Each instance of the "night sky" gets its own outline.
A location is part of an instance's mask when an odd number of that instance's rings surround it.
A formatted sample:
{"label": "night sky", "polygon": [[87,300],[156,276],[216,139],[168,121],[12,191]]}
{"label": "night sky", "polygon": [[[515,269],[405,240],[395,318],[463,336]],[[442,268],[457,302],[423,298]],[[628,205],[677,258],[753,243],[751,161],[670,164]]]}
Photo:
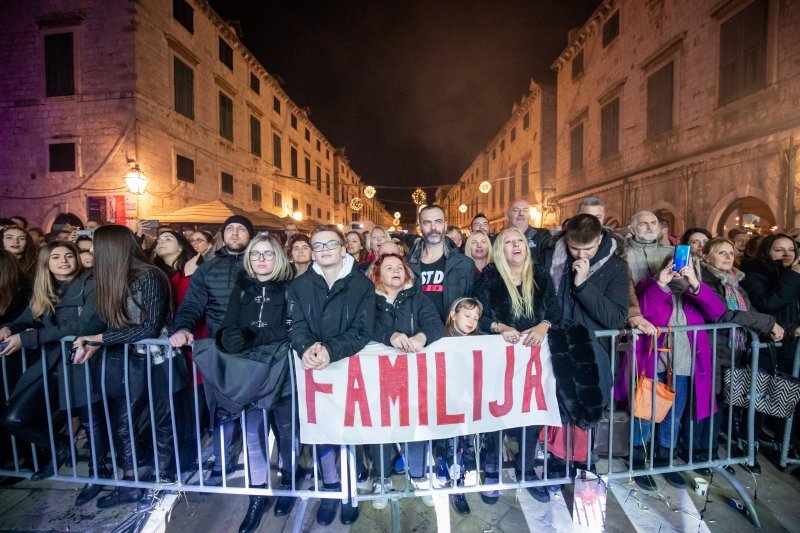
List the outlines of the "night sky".
{"label": "night sky", "polygon": [[[454,183],[510,116],[512,105],[526,93],[530,80],[555,81],[550,66],[566,46],[568,29],[582,25],[599,4],[599,0],[483,1],[370,2],[340,1],[318,2],[307,1],[277,2],[258,0],[211,0],[211,4],[224,20],[240,21],[243,41],[271,75],[282,77],[285,90],[300,107],[310,106],[312,121],[336,147],[344,147],[355,171],[378,189],[378,196],[390,210],[412,214],[411,190],[381,190],[381,185],[436,185]],[[435,190],[427,189],[430,198]]]}

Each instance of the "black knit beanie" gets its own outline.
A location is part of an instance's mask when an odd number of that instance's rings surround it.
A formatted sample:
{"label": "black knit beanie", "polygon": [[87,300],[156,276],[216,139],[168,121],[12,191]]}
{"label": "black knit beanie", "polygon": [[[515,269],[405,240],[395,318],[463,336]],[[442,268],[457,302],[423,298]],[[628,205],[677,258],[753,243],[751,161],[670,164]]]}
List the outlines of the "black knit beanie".
{"label": "black knit beanie", "polygon": [[248,232],[249,237],[252,239],[254,235],[254,230],[252,222],[249,219],[242,215],[231,215],[223,224],[221,230],[223,236],[226,228],[229,224],[236,223],[240,224],[245,227]]}

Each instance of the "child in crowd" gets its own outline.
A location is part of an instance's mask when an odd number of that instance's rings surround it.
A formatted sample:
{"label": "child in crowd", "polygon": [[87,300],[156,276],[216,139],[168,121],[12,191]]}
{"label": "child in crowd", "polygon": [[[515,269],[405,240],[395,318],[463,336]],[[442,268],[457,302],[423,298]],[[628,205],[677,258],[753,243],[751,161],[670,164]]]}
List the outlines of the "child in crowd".
{"label": "child in crowd", "polygon": [[465,297],[459,299],[454,302],[449,312],[445,325],[445,336],[465,336],[478,334],[478,322],[482,313],[482,304],[474,298],[469,298]]}

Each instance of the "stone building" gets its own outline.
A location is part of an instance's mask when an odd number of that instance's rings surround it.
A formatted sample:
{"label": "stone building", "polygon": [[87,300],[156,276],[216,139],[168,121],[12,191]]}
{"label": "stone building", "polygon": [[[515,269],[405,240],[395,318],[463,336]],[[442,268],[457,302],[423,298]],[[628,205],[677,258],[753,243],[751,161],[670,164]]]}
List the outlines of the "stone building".
{"label": "stone building", "polygon": [[[280,218],[295,214],[305,220],[334,223],[349,223],[348,213],[334,204],[336,149],[311,121],[309,109],[298,106],[241,42],[236,28],[223,21],[204,0],[37,0],[0,3],[0,12],[5,24],[0,43],[5,52],[0,60],[0,124],[0,192],[7,200],[2,214],[26,213],[33,224],[48,227],[58,212],[72,212],[84,220],[92,216],[124,222],[136,218],[154,218],[189,205],[219,200],[249,211],[263,210]],[[144,195],[130,195],[122,177],[135,165],[151,180]],[[380,203],[370,209],[388,216]]]}
{"label": "stone building", "polygon": [[575,214],[582,198],[596,196],[605,200],[611,225],[625,225],[637,210],[650,209],[671,223],[672,232],[678,235],[688,227],[703,226],[718,234],[737,226],[747,226],[762,231],[799,225],[796,156],[800,135],[800,2],[785,0],[606,0],[582,27],[570,32],[568,46],[552,66],[557,73],[557,126],[556,201],[561,219]]}
{"label": "stone building", "polygon": [[[554,87],[531,81],[528,93],[519,102],[513,104],[511,115],[504,125],[477,156],[455,184],[437,191],[436,199],[446,210],[448,223],[465,228],[476,214],[483,213],[489,218],[492,231],[497,231],[504,225],[507,208],[511,201],[518,198],[526,198],[533,205],[534,224],[557,225],[550,199],[555,193],[555,139],[556,107]],[[488,193],[481,193],[478,186],[486,180],[492,186]]]}

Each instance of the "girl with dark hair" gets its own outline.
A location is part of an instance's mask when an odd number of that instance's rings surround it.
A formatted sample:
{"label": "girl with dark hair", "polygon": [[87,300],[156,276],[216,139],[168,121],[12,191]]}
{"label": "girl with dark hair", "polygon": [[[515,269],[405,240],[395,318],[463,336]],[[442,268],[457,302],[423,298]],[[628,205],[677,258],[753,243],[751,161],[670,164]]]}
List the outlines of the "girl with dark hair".
{"label": "girl with dark hair", "polygon": [[[105,365],[100,364],[100,358],[93,362],[91,369],[95,390],[105,387],[107,408],[109,413],[115,456],[121,463],[125,480],[133,480],[135,466],[133,459],[134,436],[129,431],[126,392],[130,395],[131,417],[135,420],[146,402],[147,360],[148,355],[145,346],[137,346],[128,360],[126,376],[124,345],[158,337],[170,313],[170,294],[169,281],[161,271],[147,261],[132,231],[123,226],[111,225],[98,228],[94,235],[95,266],[94,273],[96,284],[97,318],[109,328],[100,334],[80,337],[73,342],[76,353],[72,363],[81,364],[90,360],[100,346],[106,347]],[[110,494],[97,501],[98,508],[106,508],[141,500],[144,494],[140,488],[116,487]],[[159,465],[163,473],[167,468],[171,452],[171,433],[163,434],[164,423],[157,419],[155,427]],[[161,388],[155,382],[161,373],[153,370],[153,389]],[[163,413],[155,405],[157,418]],[[156,363],[156,354],[152,354],[154,366],[161,366]],[[99,446],[109,446],[107,442],[101,442]],[[105,455],[101,447],[98,456]]]}
{"label": "girl with dark hair", "polygon": [[700,257],[705,243],[712,238],[711,234],[707,229],[699,227],[687,229],[680,238],[680,244],[689,245],[693,256]]}
{"label": "girl with dark hair", "polygon": [[345,233],[346,249],[347,253],[351,255],[355,259],[357,263],[361,263],[366,260],[368,253],[365,235],[354,230]]}
{"label": "girl with dark hair", "polygon": [[8,226],[1,229],[0,234],[3,249],[12,253],[17,259],[22,270],[28,279],[32,280],[36,271],[37,258],[39,250],[33,243],[27,231],[17,226]]}
{"label": "girl with dark hair", "polygon": [[305,234],[296,234],[290,238],[287,247],[288,256],[293,267],[295,277],[304,274],[309,267],[312,261],[310,239]]}
{"label": "girl with dark hair", "polygon": [[197,230],[190,236],[189,240],[195,252],[203,256],[204,258],[209,259],[213,257],[214,249],[214,236],[209,232],[205,230]]}
{"label": "girl with dark hair", "polygon": [[[15,320],[0,328],[0,341],[6,345],[0,352],[0,356],[7,356],[21,349],[32,351],[42,346],[45,350],[47,373],[43,376],[42,364],[31,363],[13,390],[2,418],[3,428],[13,435],[51,452],[51,458],[42,463],[30,479],[37,480],[52,476],[58,467],[66,463],[71,455],[68,436],[58,433],[54,434],[55,450],[51,449],[46,410],[43,401],[45,386],[51,399],[51,408],[55,413],[60,387],[62,391],[62,405],[68,392],[64,388],[60,338],[69,335],[79,335],[90,331],[95,304],[93,279],[82,268],[78,258],[78,250],[73,244],[65,241],[56,241],[45,246],[39,254],[32,300],[26,310]],[[77,407],[88,404],[85,397],[85,384],[80,378],[80,373],[70,373],[71,407]]]}
{"label": "girl with dark hair", "polygon": [[14,254],[0,248],[0,324],[6,324],[16,319],[25,309],[31,297],[31,283],[25,276]]}

